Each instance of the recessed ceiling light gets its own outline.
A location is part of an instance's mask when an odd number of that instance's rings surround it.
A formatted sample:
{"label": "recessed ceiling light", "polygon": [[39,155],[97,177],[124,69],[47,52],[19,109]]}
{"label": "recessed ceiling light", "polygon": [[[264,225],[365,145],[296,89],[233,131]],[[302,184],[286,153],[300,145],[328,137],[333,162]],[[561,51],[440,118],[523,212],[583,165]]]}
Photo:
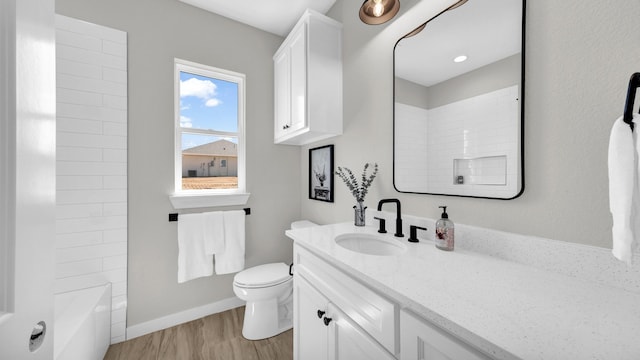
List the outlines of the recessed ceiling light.
{"label": "recessed ceiling light", "polygon": [[464,62],[466,59],[467,61],[467,56],[463,55],[462,55],[455,57],[453,61],[457,63]]}

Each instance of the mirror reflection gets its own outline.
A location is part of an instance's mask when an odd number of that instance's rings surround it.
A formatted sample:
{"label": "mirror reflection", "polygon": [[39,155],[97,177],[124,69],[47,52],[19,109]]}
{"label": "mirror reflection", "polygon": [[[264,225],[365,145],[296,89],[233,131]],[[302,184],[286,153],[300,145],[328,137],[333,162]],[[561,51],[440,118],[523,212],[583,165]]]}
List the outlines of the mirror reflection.
{"label": "mirror reflection", "polygon": [[523,34],[524,5],[522,0],[470,0],[463,5],[449,10],[426,23],[423,30],[414,35],[410,33],[397,42],[394,51],[395,86],[394,91],[394,185],[399,192],[420,193],[510,199],[520,195],[523,188],[522,134]]}

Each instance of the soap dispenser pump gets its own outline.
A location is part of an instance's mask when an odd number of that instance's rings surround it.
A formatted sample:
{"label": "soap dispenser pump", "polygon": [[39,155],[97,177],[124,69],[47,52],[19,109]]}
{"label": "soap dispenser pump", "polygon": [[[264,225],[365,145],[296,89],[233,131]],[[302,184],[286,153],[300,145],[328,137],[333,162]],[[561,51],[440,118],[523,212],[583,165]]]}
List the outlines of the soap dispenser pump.
{"label": "soap dispenser pump", "polygon": [[440,206],[443,210],[441,217],[436,223],[435,229],[436,233],[435,240],[435,244],[437,248],[442,250],[449,251],[454,251],[454,224],[448,217],[446,210],[447,206]]}

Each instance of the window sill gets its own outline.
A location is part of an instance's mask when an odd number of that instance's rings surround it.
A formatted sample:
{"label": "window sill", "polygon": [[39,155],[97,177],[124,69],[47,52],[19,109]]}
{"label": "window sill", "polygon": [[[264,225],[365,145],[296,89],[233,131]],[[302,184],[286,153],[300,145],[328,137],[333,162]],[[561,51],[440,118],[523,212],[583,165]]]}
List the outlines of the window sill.
{"label": "window sill", "polygon": [[205,207],[234,206],[245,205],[249,199],[250,193],[216,194],[212,193],[202,194],[197,194],[179,193],[168,196],[175,209],[200,208]]}

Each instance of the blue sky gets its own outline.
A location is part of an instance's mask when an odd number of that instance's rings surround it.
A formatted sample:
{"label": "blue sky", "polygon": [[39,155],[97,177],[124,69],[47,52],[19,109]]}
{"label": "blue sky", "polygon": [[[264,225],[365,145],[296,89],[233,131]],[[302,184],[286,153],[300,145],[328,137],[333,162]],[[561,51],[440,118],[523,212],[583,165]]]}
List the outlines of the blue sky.
{"label": "blue sky", "polygon": [[[184,72],[180,72],[180,124],[183,129],[193,128],[215,130],[229,132],[237,132],[238,102],[238,87],[235,83]],[[221,139],[220,137],[195,134],[182,134],[182,149],[188,148]],[[227,139],[237,143],[237,138]]]}

